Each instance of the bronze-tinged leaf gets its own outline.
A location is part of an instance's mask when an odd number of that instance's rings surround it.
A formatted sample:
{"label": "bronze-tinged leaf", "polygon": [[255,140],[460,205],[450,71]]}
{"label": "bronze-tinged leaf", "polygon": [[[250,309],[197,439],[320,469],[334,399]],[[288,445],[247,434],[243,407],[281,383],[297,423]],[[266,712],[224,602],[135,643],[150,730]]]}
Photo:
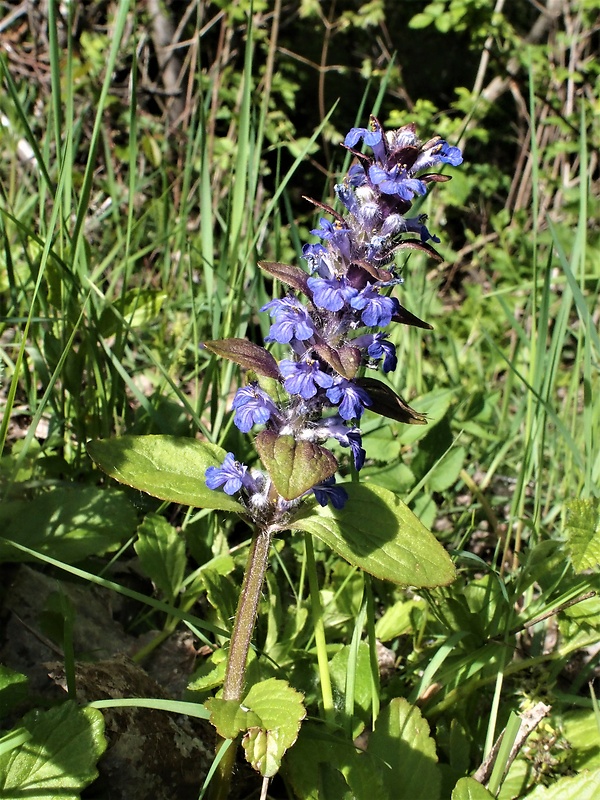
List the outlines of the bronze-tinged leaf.
{"label": "bronze-tinged leaf", "polygon": [[377,380],[372,378],[363,377],[356,379],[355,383],[367,391],[372,401],[369,410],[379,414],[403,423],[423,425],[427,423],[426,417],[413,409],[398,395],[391,388]]}
{"label": "bronze-tinged leaf", "polygon": [[425,329],[432,330],[433,326],[417,317],[401,305],[399,313],[393,315],[392,321]]}
{"label": "bronze-tinged leaf", "polygon": [[216,355],[232,361],[245,368],[254,370],[257,374],[274,379],[279,379],[280,375],[276,360],[265,348],[241,338],[231,338],[227,339],[204,342],[204,347]]}
{"label": "bronze-tinged leaf", "polygon": [[304,195],[302,195],[302,199],[307,201],[326,212],[330,214],[341,224],[346,228],[346,223],[343,216],[337,212],[330,206],[326,204]]}
{"label": "bronze-tinged leaf", "polygon": [[359,348],[349,345],[345,345],[338,349],[332,347],[321,340],[314,345],[314,349],[321,359],[334,369],[337,373],[348,380],[352,380],[356,374],[361,362],[361,356]]}
{"label": "bronze-tinged leaf", "polygon": [[426,182],[446,182],[452,179],[451,175],[437,173],[431,174],[426,174],[419,176],[419,180]]}
{"label": "bronze-tinged leaf", "polygon": [[301,292],[310,298],[311,294],[307,287],[308,274],[298,267],[277,262],[258,261],[258,266],[281,282]]}
{"label": "bronze-tinged leaf", "polygon": [[281,436],[272,431],[264,430],[256,437],[256,446],[261,459],[272,480],[275,487],[281,496],[288,500],[296,499],[334,474],[338,466],[337,461],[331,452],[319,445],[304,441],[297,441],[290,435]]}
{"label": "bronze-tinged leaf", "polygon": [[431,257],[438,262],[441,262],[445,259],[429,244],[417,239],[408,239],[402,241],[395,246],[394,250],[409,249],[416,249],[427,253]]}
{"label": "bronze-tinged leaf", "polygon": [[365,287],[369,280],[369,276],[379,281],[386,282],[394,278],[393,273],[389,270],[377,267],[364,260],[356,260],[349,266],[347,274],[349,280],[354,287],[360,290]]}

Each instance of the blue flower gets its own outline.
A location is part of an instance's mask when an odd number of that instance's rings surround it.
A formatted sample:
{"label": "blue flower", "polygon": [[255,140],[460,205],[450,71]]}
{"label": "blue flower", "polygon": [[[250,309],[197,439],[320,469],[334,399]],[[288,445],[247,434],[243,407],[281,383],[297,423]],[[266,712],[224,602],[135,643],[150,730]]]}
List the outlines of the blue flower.
{"label": "blue flower", "polygon": [[387,340],[387,334],[383,333],[361,335],[352,340],[352,345],[366,350],[369,357],[374,360],[377,361],[383,358],[383,370],[385,373],[396,370],[397,362],[396,349],[394,345]]}
{"label": "blue flower", "polygon": [[382,139],[382,132],[380,128],[373,130],[365,128],[352,128],[345,137],[344,144],[347,147],[354,147],[362,139],[365,145],[372,147],[380,143]]}
{"label": "blue flower", "polygon": [[350,241],[348,237],[350,229],[343,227],[338,223],[333,223],[325,218],[320,218],[320,228],[311,230],[311,235],[319,236],[322,240],[331,242],[340,252],[345,259],[349,261],[350,255]]}
{"label": "blue flower", "polygon": [[413,173],[423,169],[429,169],[434,166],[441,163],[447,163],[453,166],[459,166],[463,160],[461,151],[458,147],[450,146],[445,140],[437,138],[433,140],[431,146],[427,147],[419,154],[411,169]]}
{"label": "blue flower", "polygon": [[350,213],[357,217],[359,213],[360,208],[355,194],[348,184],[343,183],[335,185],[334,190],[337,197]]}
{"label": "blue flower", "polygon": [[358,290],[349,285],[344,276],[337,276],[330,279],[313,278],[308,278],[307,283],[309,288],[313,293],[313,303],[318,307],[334,312],[340,310],[358,294]]}
{"label": "blue flower", "polygon": [[303,341],[311,338],[314,333],[314,326],[306,308],[296,298],[286,297],[280,300],[276,299],[263,306],[260,311],[269,310],[270,316],[276,320],[272,326],[266,341],[276,341],[282,344],[290,343],[294,338]]}
{"label": "blue flower", "polygon": [[345,420],[354,419],[358,419],[362,416],[365,407],[371,406],[372,402],[367,392],[361,387],[343,378],[337,378],[334,383],[333,386],[326,391],[326,395],[330,402],[335,405],[339,405],[338,411],[340,416]]}
{"label": "blue flower", "polygon": [[364,289],[357,294],[351,301],[351,306],[356,309],[362,311],[361,318],[363,324],[369,327],[379,326],[384,327],[390,324],[392,317],[398,310],[398,302],[393,298],[383,296],[368,282]]}
{"label": "blue flower", "polygon": [[424,195],[426,192],[426,186],[424,182],[415,178],[411,178],[406,170],[397,165],[388,170],[382,168],[376,165],[372,165],[369,169],[369,178],[374,185],[378,186],[379,190],[385,194],[398,195],[401,199],[409,202],[413,200],[414,195]]}
{"label": "blue flower", "polygon": [[351,166],[348,172],[347,177],[348,182],[352,187],[357,188],[361,187],[365,184],[367,179],[364,167],[358,163]]}
{"label": "blue flower", "polygon": [[348,499],[348,495],[345,489],[340,486],[335,486],[335,479],[333,476],[320,484],[314,486],[312,490],[318,503],[323,507],[327,506],[329,500],[335,509],[340,510],[344,507]]}
{"label": "blue flower", "polygon": [[254,382],[237,390],[231,407],[235,410],[234,423],[242,433],[248,433],[255,424],[265,424],[273,415],[278,417],[278,409],[270,396]]}
{"label": "blue flower", "polygon": [[289,394],[299,394],[303,399],[307,400],[315,396],[317,392],[317,386],[328,389],[333,383],[333,377],[320,369],[320,364],[317,360],[307,359],[307,360],[295,362],[290,360],[282,360],[279,364],[280,371],[284,378],[284,387]]}
{"label": "blue flower", "polygon": [[205,474],[205,482],[207,487],[212,490],[218,489],[222,486],[226,494],[232,495],[240,491],[243,485],[251,491],[255,490],[255,483],[252,477],[247,474],[248,467],[235,460],[233,453],[228,452],[225,457],[223,464],[219,467],[212,466],[207,468]]}
{"label": "blue flower", "polygon": [[371,117],[371,129],[361,128],[353,128],[349,131],[344,140],[344,146],[354,148],[362,138],[365,145],[371,148],[375,156],[378,160],[383,161],[385,157],[385,144],[381,127],[377,120]]}

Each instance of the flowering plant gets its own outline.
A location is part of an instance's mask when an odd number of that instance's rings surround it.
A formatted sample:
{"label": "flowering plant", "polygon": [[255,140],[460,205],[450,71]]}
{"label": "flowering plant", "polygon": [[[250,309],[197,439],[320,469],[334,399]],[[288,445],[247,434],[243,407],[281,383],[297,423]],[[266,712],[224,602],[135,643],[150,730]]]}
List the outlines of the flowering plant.
{"label": "flowering plant", "polygon": [[[250,470],[229,452],[220,466],[207,468],[206,483],[211,490],[222,489],[229,495],[238,495],[253,522],[277,530],[288,527],[290,515],[311,492],[322,507],[330,502],[335,509],[342,510],[348,498],[347,491],[334,483],[339,462],[324,444],[331,438],[350,449],[357,472],[366,461],[359,424],[365,408],[404,423],[423,424],[427,421],[388,386],[373,378],[360,376],[361,367],[392,372],[397,366],[395,348],[384,329],[394,322],[427,328],[431,327],[406,310],[390,292],[401,282],[394,256],[401,249],[420,249],[441,260],[429,241],[440,242],[427,230],[425,215],[407,216],[415,196],[425,195],[428,183],[448,180],[448,176],[427,171],[440,164],[460,165],[462,152],[437,136],[421,144],[412,124],[386,134],[374,116],[369,129],[352,128],[343,143],[358,159],[334,192],[346,211],[344,215],[318,202],[334,219],[321,218],[319,227],[310,232],[322,240],[319,244],[305,244],[302,254],[310,272],[281,263],[259,262],[261,268],[297,292],[271,301],[259,310],[269,313],[273,321],[266,341],[290,346],[291,356],[277,363],[267,349],[238,338],[204,343],[207,349],[254,371],[255,377],[234,396],[234,424],[245,434],[257,425],[266,425],[256,438],[258,452],[266,471]],[[361,140],[373,153],[366,156],[354,148]]]}
{"label": "flowering plant", "polygon": [[[278,362],[265,347],[239,337],[205,342],[203,348],[248,370],[249,379],[232,399],[233,423],[244,434],[262,425],[254,441],[263,468],[251,468],[215,444],[167,436],[128,436],[88,444],[91,457],[114,478],[163,499],[199,507],[237,513],[251,525],[253,536],[231,637],[221,695],[204,703],[223,742],[242,736],[247,759],[267,779],[277,772],[284,754],[296,740],[305,712],[302,695],[287,682],[273,677],[246,688],[246,666],[273,535],[284,530],[305,531],[308,560],[315,535],[350,563],[378,578],[418,587],[448,585],[455,577],[454,566],[442,546],[395,494],[370,482],[335,483],[339,464],[328,443],[332,440],[350,451],[355,471],[359,473],[367,458],[359,425],[365,409],[403,423],[424,425],[427,420],[383,381],[363,375],[364,369],[391,373],[397,366],[396,350],[385,329],[392,323],[431,328],[401,305],[392,292],[403,282],[395,259],[400,250],[418,249],[441,261],[432,244],[439,241],[427,228],[425,215],[409,215],[414,198],[426,194],[428,184],[450,179],[431,170],[438,165],[462,163],[461,152],[437,136],[421,143],[412,124],[386,133],[374,117],[367,128],[352,128],[343,143],[356,159],[335,191],[344,213],[312,200],[327,214],[312,233],[322,241],[302,248],[307,268],[272,262],[258,262],[261,269],[288,287],[288,295],[268,301],[261,310],[273,320],[265,342],[289,346],[288,356]],[[336,721],[323,637],[316,645],[326,722]],[[214,797],[226,797],[234,763],[235,748],[221,749]],[[311,591],[316,629],[319,621],[318,593],[313,571]],[[373,771],[364,760],[352,769]],[[371,152],[367,155],[356,149],[361,141]]]}

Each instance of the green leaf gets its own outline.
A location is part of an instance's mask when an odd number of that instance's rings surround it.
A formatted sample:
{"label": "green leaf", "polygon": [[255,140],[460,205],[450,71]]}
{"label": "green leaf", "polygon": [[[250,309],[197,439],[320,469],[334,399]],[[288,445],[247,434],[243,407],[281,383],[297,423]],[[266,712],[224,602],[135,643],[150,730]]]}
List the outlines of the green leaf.
{"label": "green leaf", "polygon": [[277,490],[287,500],[296,499],[316,485],[332,476],[337,468],[337,461],[330,451],[325,448],[307,441],[296,441],[293,436],[288,435],[280,436],[272,431],[266,430],[257,435],[256,444],[259,455]]}
{"label": "green leaf", "polygon": [[585,769],[593,770],[600,769],[600,738],[598,728],[598,724],[594,710],[584,710],[568,711],[561,715],[560,725],[563,736],[568,741],[569,751],[568,764],[574,770],[579,772]]}
{"label": "green leaf", "polygon": [[597,570],[600,563],[600,502],[598,498],[591,499],[570,501],[567,505],[570,512],[566,528],[568,536],[568,545],[575,570],[579,573],[587,569]]}
{"label": "green leaf", "polygon": [[159,316],[164,301],[169,297],[169,292],[162,290],[144,290],[137,288],[126,293],[124,297],[117,299],[114,303],[103,310],[98,323],[98,332],[105,338],[115,334],[123,327],[123,319],[129,328],[138,328],[144,326]]}
{"label": "green leaf", "polygon": [[248,762],[264,777],[271,777],[278,771],[284,753],[296,741],[301,723],[306,715],[302,694],[295,690],[285,681],[272,678],[254,685],[244,700],[244,706],[250,708],[261,720],[260,725],[248,731],[242,742]]}
{"label": "green leaf", "polygon": [[472,777],[462,777],[457,783],[452,791],[451,800],[493,800],[493,795],[480,783]]}
{"label": "green leaf", "polygon": [[397,800],[438,800],[441,786],[441,774],[438,766],[434,740],[430,736],[429,727],[418,708],[410,704],[403,698],[394,698],[378,717],[368,745],[368,753],[378,757],[386,766],[382,767],[382,776],[389,795]]}
{"label": "green leaf", "polygon": [[[101,554],[116,546],[133,534],[137,523],[135,510],[128,498],[121,491],[108,491],[97,487],[77,485],[52,489],[27,501],[14,501],[3,504],[0,508],[0,527],[4,528],[3,534],[6,538],[67,563],[73,563],[95,554]],[[0,558],[12,561],[28,560],[27,556],[4,544],[0,544]]]}
{"label": "green leaf", "polygon": [[418,626],[412,622],[416,619],[425,611],[427,604],[423,599],[398,600],[394,605],[388,608],[377,622],[375,628],[376,638],[382,642],[386,642],[408,633],[414,628]]}
{"label": "green leaf", "polygon": [[592,771],[584,771],[577,775],[564,777],[547,787],[538,785],[534,790],[527,795],[527,800],[596,800],[600,795],[600,768]]}
{"label": "green leaf", "polygon": [[348,562],[379,578],[399,584],[424,588],[450,584],[455,579],[455,569],[446,551],[403,502],[387,489],[371,484],[344,483],[349,498],[343,509],[337,510],[329,506],[323,508],[313,503],[307,504],[288,526],[292,529],[306,531],[316,536]]}
{"label": "green leaf", "polygon": [[172,602],[181,588],[186,564],[186,550],[184,540],[170,524],[161,516],[149,513],[138,529],[138,539],[133,546],[139,558],[143,570],[161,592]]}
{"label": "green leaf", "polygon": [[27,695],[28,678],[26,676],[0,664],[0,719],[6,716],[9,711],[23,701]]}
{"label": "green leaf", "polygon": [[162,435],[126,436],[111,439],[90,441],[87,446],[88,453],[101,469],[116,480],[160,499],[191,506],[243,513],[243,507],[231,497],[222,492],[208,489],[205,483],[205,471],[210,466],[220,466],[226,454],[223,449],[215,445],[188,438]]}
{"label": "green leaf", "polygon": [[286,755],[284,762],[285,773],[293,788],[296,796],[308,800],[396,800],[397,794],[395,790],[390,796],[384,789],[380,774],[381,770],[386,768],[379,760],[362,751],[357,750],[351,742],[344,738],[334,736],[320,725],[304,722],[298,740],[294,746]]}
{"label": "green leaf", "polygon": [[241,732],[245,732],[242,742],[248,762],[264,777],[272,777],[279,769],[283,755],[296,740],[302,721],[306,714],[302,695],[294,689],[285,681],[272,678],[253,685],[241,704],[234,701],[227,701],[215,698],[208,699],[205,704],[211,712],[211,721],[223,738],[234,738]]}
{"label": "green leaf", "polygon": [[454,447],[445,453],[441,459],[428,474],[426,480],[429,490],[433,492],[442,492],[449,488],[457,481],[466,457],[466,450],[462,447]]}
{"label": "green leaf", "polygon": [[410,426],[399,430],[398,442],[402,445],[409,445],[414,443],[425,436],[431,433],[432,427],[438,424],[446,415],[452,401],[454,394],[453,390],[445,389],[436,389],[414,400],[414,404],[417,408],[418,412],[426,417],[428,428]]}
{"label": "green leaf", "polygon": [[231,338],[222,340],[217,340],[204,342],[204,347],[216,355],[234,362],[247,369],[251,369],[258,374],[269,378],[276,379],[280,377],[279,369],[275,358],[263,347],[241,338]]}
{"label": "green leaf", "polygon": [[106,748],[106,741],[103,734],[104,722],[101,712],[91,708],[80,709],[74,702],[69,701],[47,711],[35,710],[26,715],[20,723],[29,733],[31,738],[23,744],[0,757],[0,796],[5,800],[15,800],[26,797],[48,800],[78,800],[81,791],[97,777],[96,763]]}
{"label": "green leaf", "polygon": [[[369,647],[366,642],[359,642],[355,668],[354,685],[354,715],[366,722],[369,718],[372,708],[373,686]],[[329,663],[330,674],[337,702],[339,697],[338,707],[344,712],[344,707],[351,649],[350,645],[345,645],[335,654]]]}

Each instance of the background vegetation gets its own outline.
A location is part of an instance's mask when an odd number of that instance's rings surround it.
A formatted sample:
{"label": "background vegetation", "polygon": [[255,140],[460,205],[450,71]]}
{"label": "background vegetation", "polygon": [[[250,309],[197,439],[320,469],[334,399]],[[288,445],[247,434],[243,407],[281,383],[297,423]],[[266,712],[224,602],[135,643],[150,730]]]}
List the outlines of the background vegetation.
{"label": "background vegetation", "polygon": [[[418,593],[367,580],[324,549],[317,548],[331,671],[348,740],[367,733],[380,708],[400,697],[418,705],[435,741],[439,797],[449,798],[458,778],[475,773],[512,715],[543,701],[552,706],[503,779],[501,767],[487,788],[500,797],[584,797],[575,774],[598,781],[600,758],[592,688],[600,656],[597,535],[600,474],[598,291],[600,280],[598,3],[592,0],[513,3],[485,0],[335,2],[308,0],[119,3],[0,3],[2,91],[0,95],[0,493],[0,565],[4,630],[0,640],[0,710],[7,735],[0,753],[0,786],[6,792],[39,787],[18,736],[32,736],[49,767],[44,779],[76,798],[92,780],[105,743],[99,711],[63,703],[63,690],[82,701],[119,697],[182,698],[202,703],[218,686],[249,533],[216,513],[166,505],[121,488],[95,470],[84,449],[88,440],[127,432],[198,436],[250,458],[252,444],[232,426],[228,403],[243,376],[199,347],[202,340],[244,335],[260,343],[269,323],[256,311],[277,288],[255,268],[258,259],[296,263],[316,216],[302,195],[331,202],[333,185],[348,161],[339,141],[374,110],[387,128],[415,121],[424,140],[435,133],[464,148],[465,162],[423,205],[446,260],[434,268],[418,253],[405,264],[402,303],[435,326],[430,334],[412,328],[393,333],[400,361],[395,388],[431,420],[426,428],[403,427],[365,414],[366,477],[400,494],[454,555],[461,577],[448,589]],[[105,712],[109,748],[85,797],[173,797],[197,797],[212,759],[210,731],[156,711],[130,708]],[[281,674],[305,694],[310,716],[319,718],[319,698],[301,538],[291,534],[278,540],[258,621],[256,675]],[[272,797],[363,797],[334,762],[322,766],[322,784],[300,767],[319,755],[298,745],[269,789]],[[376,677],[362,636],[375,634],[381,644]],[[244,798],[256,791],[256,779],[241,772],[238,791]],[[72,763],[60,762],[62,734],[75,749]],[[53,745],[44,751],[44,730],[54,732]],[[349,701],[347,671],[355,676]]]}

